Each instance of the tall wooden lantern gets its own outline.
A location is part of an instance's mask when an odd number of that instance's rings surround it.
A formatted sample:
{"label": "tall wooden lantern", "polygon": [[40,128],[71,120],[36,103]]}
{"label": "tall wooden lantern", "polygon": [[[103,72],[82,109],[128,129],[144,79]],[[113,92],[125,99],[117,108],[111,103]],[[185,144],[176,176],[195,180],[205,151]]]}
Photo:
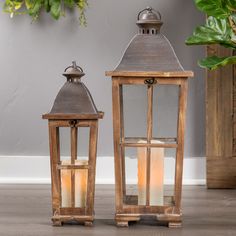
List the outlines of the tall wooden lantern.
{"label": "tall wooden lantern", "polygon": [[[60,226],[63,222],[74,221],[81,222],[87,225],[92,225],[94,214],[94,202],[95,180],[96,159],[98,127],[98,119],[103,118],[103,113],[98,111],[94,103],[90,93],[86,87],[81,81],[81,77],[84,76],[83,70],[73,62],[73,66],[67,67],[63,75],[67,78],[67,81],[61,89],[56,98],[50,113],[43,115],[43,119],[48,119],[49,129],[50,157],[51,163],[52,202],[53,218],[52,216],[53,225]],[[88,160],[78,160],[77,155],[77,148],[78,128],[87,126],[89,129],[89,141]],[[66,127],[70,129],[71,155],[69,160],[62,160],[60,154],[60,146],[59,129],[62,127]]]}
{"label": "tall wooden lantern", "polygon": [[[121,61],[114,71],[106,72],[106,75],[112,77],[113,126],[114,132],[114,149],[116,197],[116,212],[115,219],[118,226],[128,226],[129,221],[138,221],[144,216],[151,216],[161,222],[167,223],[169,227],[177,227],[181,226],[181,198],[184,143],[185,118],[188,78],[193,76],[193,72],[184,70],[179,61],[169,41],[160,31],[162,25],[160,13],[148,7],[139,13],[137,24],[139,28],[138,34],[134,37],[128,46],[123,56]],[[177,87],[179,100],[177,119],[176,137],[172,138],[166,137],[153,137],[153,130],[153,93],[155,86],[161,86],[164,85],[174,85]],[[147,110],[146,137],[125,137],[123,102],[123,85],[127,86],[138,85],[142,85],[146,87],[147,95]],[[126,148],[130,147],[137,148],[138,174],[137,193],[132,195],[127,195],[126,170],[125,164]],[[164,172],[164,150],[170,148],[175,149],[175,170],[173,190],[172,196],[164,196],[163,186]]]}

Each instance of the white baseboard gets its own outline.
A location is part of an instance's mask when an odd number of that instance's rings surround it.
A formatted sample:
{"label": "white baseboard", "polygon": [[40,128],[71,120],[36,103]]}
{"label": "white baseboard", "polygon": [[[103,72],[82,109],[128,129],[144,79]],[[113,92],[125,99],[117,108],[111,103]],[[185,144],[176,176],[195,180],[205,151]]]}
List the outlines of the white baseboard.
{"label": "white baseboard", "polygon": [[[51,183],[51,179],[49,178],[0,178],[0,184],[49,184]],[[204,179],[183,179],[183,185],[204,185],[206,184],[206,180]],[[114,179],[96,179],[96,184],[114,184]],[[165,184],[167,185],[169,184],[173,184],[173,181],[169,180],[165,180]],[[129,184],[134,184],[137,182],[133,180],[128,180]]]}
{"label": "white baseboard", "polygon": [[[48,156],[0,156],[0,184],[50,184],[50,164]],[[206,182],[205,177],[205,158],[201,157],[185,158],[184,162],[184,166],[183,185],[205,185]],[[104,157],[98,156],[97,161],[96,184],[114,184],[114,163],[113,157]],[[169,184],[173,183],[174,171],[174,159],[169,157],[170,158],[165,158],[165,184]],[[127,183],[132,184],[136,183],[135,179],[137,174],[136,172],[137,160],[132,158],[130,159],[128,158],[126,165],[126,167],[129,171],[127,178]]]}
{"label": "white baseboard", "polygon": [[51,179],[49,178],[29,178],[31,177],[23,178],[19,178],[13,177],[15,178],[9,177],[1,177],[0,180],[0,184],[49,184],[51,183]]}

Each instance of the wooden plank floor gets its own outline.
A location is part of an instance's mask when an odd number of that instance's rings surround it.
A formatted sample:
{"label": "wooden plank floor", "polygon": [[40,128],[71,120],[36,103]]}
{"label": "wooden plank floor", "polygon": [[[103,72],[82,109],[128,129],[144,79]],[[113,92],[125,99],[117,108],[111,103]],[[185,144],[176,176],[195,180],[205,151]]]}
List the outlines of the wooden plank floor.
{"label": "wooden plank floor", "polygon": [[86,235],[97,236],[115,236],[119,235],[126,236],[150,236],[182,235],[191,236],[212,235],[216,236],[221,235],[227,236],[232,235],[236,236],[236,190],[208,190],[203,186],[188,186],[184,187],[183,196],[183,211],[184,217],[183,228],[179,229],[172,229],[162,226],[157,226],[152,222],[141,222],[136,224],[132,224],[129,228],[117,228],[114,223],[113,219],[114,207],[114,187],[101,185],[96,187],[96,197],[95,202],[96,220],[94,226],[90,228],[79,225],[66,225],[62,227],[52,227],[50,222],[51,212],[50,185],[0,185],[0,236],[63,236]]}

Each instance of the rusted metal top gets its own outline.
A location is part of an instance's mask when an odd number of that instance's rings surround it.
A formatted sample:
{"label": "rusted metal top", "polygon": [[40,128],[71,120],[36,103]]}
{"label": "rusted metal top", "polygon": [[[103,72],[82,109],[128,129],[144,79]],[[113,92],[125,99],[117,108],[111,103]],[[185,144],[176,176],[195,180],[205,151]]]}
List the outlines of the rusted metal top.
{"label": "rusted metal top", "polygon": [[81,77],[85,75],[81,67],[78,67],[74,61],[72,66],[66,68],[63,74],[67,78],[67,82],[63,86],[59,92],[54,102],[53,106],[51,110],[48,114],[43,115],[43,119],[98,119],[103,117],[103,113],[98,111],[96,107],[92,97],[89,91],[85,85],[81,81]]}
{"label": "rusted metal top", "polygon": [[155,76],[155,72],[158,77],[175,77],[176,74],[179,77],[193,77],[193,72],[184,70],[177,57],[172,46],[169,41],[160,31],[161,25],[163,24],[161,20],[161,14],[149,7],[148,7],[140,12],[139,11],[137,24],[139,28],[138,34],[132,39],[127,48],[119,64],[114,71],[110,71],[106,72],[106,75],[111,76],[140,76],[142,73],[142,77],[149,76],[150,71],[153,76]]}
{"label": "rusted metal top", "polygon": [[148,7],[138,13],[137,21],[136,25],[137,24],[140,29],[139,32],[141,34],[156,34],[160,32],[160,29],[163,23],[161,20],[161,16],[160,12],[154,10],[150,7]]}

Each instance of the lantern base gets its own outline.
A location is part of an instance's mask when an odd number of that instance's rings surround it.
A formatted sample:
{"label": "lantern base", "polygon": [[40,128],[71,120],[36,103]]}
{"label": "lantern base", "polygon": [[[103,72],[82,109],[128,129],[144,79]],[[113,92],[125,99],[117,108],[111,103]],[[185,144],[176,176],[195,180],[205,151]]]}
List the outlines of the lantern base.
{"label": "lantern base", "polygon": [[119,213],[121,214],[116,214],[115,218],[116,224],[119,227],[127,227],[129,226],[129,222],[136,222],[140,221],[143,216],[149,216],[154,217],[157,221],[157,222],[161,224],[166,225],[170,228],[178,228],[182,227],[182,219],[181,214],[125,214]]}
{"label": "lantern base", "polygon": [[129,221],[116,221],[116,225],[119,227],[128,227],[129,225]]}
{"label": "lantern base", "polygon": [[64,223],[75,222],[84,224],[84,226],[92,226],[93,224],[94,216],[78,216],[80,215],[74,216],[58,215],[57,216],[53,216],[52,218],[53,226],[62,226]]}
{"label": "lantern base", "polygon": [[138,214],[116,214],[115,218],[116,224],[119,227],[127,227],[129,226],[129,222],[136,222],[140,220],[140,215]]}
{"label": "lantern base", "polygon": [[62,226],[62,221],[58,219],[52,219],[53,225],[54,226]]}
{"label": "lantern base", "polygon": [[176,223],[178,222],[169,222],[168,225],[169,228],[181,228],[182,226],[182,222]]}

